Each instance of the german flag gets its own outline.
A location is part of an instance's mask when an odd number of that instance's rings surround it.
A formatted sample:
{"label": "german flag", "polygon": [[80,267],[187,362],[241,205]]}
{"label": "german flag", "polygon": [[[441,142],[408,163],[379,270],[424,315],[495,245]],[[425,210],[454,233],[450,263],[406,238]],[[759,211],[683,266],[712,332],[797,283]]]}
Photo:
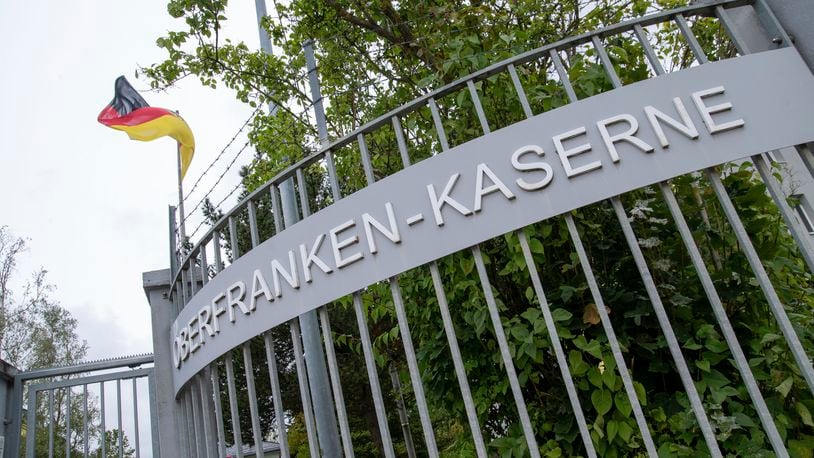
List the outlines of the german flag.
{"label": "german flag", "polygon": [[113,100],[101,112],[97,118],[98,122],[112,128],[126,132],[132,140],[149,141],[165,136],[169,136],[178,142],[181,161],[181,178],[185,175],[194,154],[195,143],[193,135],[187,123],[176,113],[167,109],[149,106],[142,96],[131,86],[124,76],[119,76],[115,82],[115,92]]}

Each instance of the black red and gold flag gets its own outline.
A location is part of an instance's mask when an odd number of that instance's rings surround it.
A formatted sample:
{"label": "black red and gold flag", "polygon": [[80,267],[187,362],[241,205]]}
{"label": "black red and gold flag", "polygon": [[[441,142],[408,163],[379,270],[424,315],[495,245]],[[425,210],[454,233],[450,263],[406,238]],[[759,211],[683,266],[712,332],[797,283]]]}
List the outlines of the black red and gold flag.
{"label": "black red and gold flag", "polygon": [[142,96],[131,86],[124,76],[119,76],[115,82],[115,92],[113,100],[101,112],[97,118],[98,122],[112,128],[126,132],[132,140],[149,141],[165,136],[169,136],[178,142],[181,161],[181,178],[185,175],[194,154],[195,144],[193,135],[187,123],[176,113],[167,109],[149,106]]}

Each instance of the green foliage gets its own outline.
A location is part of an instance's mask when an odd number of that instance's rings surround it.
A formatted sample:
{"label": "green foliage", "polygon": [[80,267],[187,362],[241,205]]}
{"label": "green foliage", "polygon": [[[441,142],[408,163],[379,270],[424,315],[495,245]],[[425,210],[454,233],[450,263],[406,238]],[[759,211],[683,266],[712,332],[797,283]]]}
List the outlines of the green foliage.
{"label": "green foliage", "polygon": [[[224,3],[171,0],[170,13],[185,19],[188,30],[170,33],[158,43],[169,52],[167,60],[142,70],[158,88],[190,73],[207,85],[222,83],[250,105],[276,100],[282,108],[276,115],[257,117],[250,137],[260,152],[243,176],[246,194],[311,150],[315,131],[298,113],[310,103],[299,82],[303,75],[302,41],[316,39],[321,83],[332,137],[339,136],[428,91],[519,52],[656,9],[685,5],[685,1],[566,2],[538,1],[454,3],[421,1],[362,3],[337,0],[295,0],[276,7],[275,16],[263,20],[278,52],[272,57],[217,39]],[[547,298],[544,304],[535,294],[517,234],[508,234],[480,245],[504,332],[541,451],[546,456],[578,456],[585,454],[542,307],[549,309],[597,451],[603,456],[644,456],[645,451],[631,405],[563,217],[555,217],[524,229]],[[725,454],[768,457],[772,451],[700,281],[658,188],[646,188],[621,196],[699,394]],[[712,189],[701,172],[673,179],[669,185],[677,197],[731,323],[782,436],[796,455],[811,456],[814,402]],[[610,204],[596,203],[573,214],[650,428],[661,456],[706,456],[707,449],[645,288]],[[528,454],[472,253],[465,250],[437,261],[481,427],[491,454],[517,458]],[[440,451],[446,456],[470,456],[474,450],[432,278],[423,266],[398,276]],[[808,355],[814,350],[814,298],[811,279],[775,206],[749,163],[724,165],[719,172]],[[330,305],[332,325],[355,446],[371,455],[382,454],[352,302],[349,296]],[[389,282],[379,282],[360,292],[380,374],[392,364],[398,369],[419,454],[424,453]],[[568,103],[567,94],[547,57],[516,67],[534,113],[548,111]],[[523,119],[523,111],[510,78],[502,73],[475,84],[491,128],[495,130]],[[580,100],[610,90],[613,84],[589,46],[561,52],[571,85]],[[450,147],[483,135],[468,93],[465,89],[437,100]],[[629,85],[654,75],[639,44],[629,33],[606,38],[604,43],[621,82]],[[289,379],[285,400],[292,452],[304,457],[308,452],[290,356],[286,356],[287,330],[275,330],[282,370]],[[440,153],[430,112],[423,108],[401,119],[413,163]],[[693,65],[692,52],[671,22],[648,32],[667,72]],[[402,169],[395,133],[387,126],[365,136],[376,180]],[[713,18],[691,18],[691,26],[710,61],[733,56],[733,48]],[[366,186],[357,145],[336,152],[334,158],[343,196]],[[305,171],[312,212],[333,202],[320,163]],[[389,382],[382,379],[391,432],[399,455],[407,455]],[[238,243],[242,253],[249,248],[246,224],[241,224]],[[270,221],[258,223],[270,234]]]}

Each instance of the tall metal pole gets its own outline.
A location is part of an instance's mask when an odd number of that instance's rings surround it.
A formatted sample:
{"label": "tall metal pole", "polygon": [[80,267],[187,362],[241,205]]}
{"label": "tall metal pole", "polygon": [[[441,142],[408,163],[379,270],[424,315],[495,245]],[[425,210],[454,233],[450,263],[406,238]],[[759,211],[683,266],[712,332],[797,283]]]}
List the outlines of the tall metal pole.
{"label": "tall metal pole", "polygon": [[[184,196],[182,182],[182,168],[181,151],[180,153],[181,146],[179,142],[177,145],[177,168],[178,190],[178,206],[180,237],[180,246],[183,246],[187,240],[185,226]],[[176,114],[181,114],[177,110]]]}
{"label": "tall metal pole", "polygon": [[[320,330],[316,312],[313,310],[300,316],[299,320],[307,370],[307,374],[316,422],[318,441],[323,456],[334,457],[342,456],[342,452],[332,396],[325,359],[320,337]],[[280,192],[284,226],[289,227],[299,221],[299,216],[293,182],[293,177],[280,184]],[[268,54],[272,53],[271,44],[268,34],[259,22],[267,15],[265,0],[255,0],[261,49]],[[277,109],[275,103],[269,102],[269,113],[274,114]]]}

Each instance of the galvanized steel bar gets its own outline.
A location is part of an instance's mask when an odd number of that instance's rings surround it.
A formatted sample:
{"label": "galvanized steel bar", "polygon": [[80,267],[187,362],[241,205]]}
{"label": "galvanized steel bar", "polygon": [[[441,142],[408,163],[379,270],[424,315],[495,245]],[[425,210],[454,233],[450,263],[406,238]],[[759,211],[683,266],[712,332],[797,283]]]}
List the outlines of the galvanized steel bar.
{"label": "galvanized steel bar", "polygon": [[133,377],[132,380],[133,403],[134,427],[134,438],[135,446],[136,458],[140,458],[140,442],[139,425],[138,406],[137,383],[137,378]]}
{"label": "galvanized steel bar", "polygon": [[539,447],[536,440],[533,426],[531,422],[508,344],[490,282],[487,274],[480,247],[476,245],[471,249],[477,272],[479,277],[501,356],[508,379],[528,448],[532,458],[540,458]]}
{"label": "galvanized steel bar", "polygon": [[157,409],[158,404],[155,377],[154,371],[147,375],[148,390],[149,398],[151,445],[152,457],[160,457],[158,414]]}
{"label": "galvanized steel bar", "polygon": [[280,446],[282,458],[289,458],[290,456],[285,420],[285,412],[283,407],[278,368],[277,369],[276,353],[272,336],[271,331],[267,331],[263,336],[266,357],[272,391],[272,396],[277,424],[278,432],[278,442]]}
{"label": "galvanized steel bar", "polygon": [[477,412],[468,382],[466,371],[458,343],[455,330],[449,310],[447,299],[437,262],[433,261],[429,265],[431,275],[436,296],[441,314],[446,336],[453,362],[458,383],[460,388],[470,429],[478,458],[487,458],[487,452],[477,415]]}
{"label": "galvanized steel bar", "polygon": [[810,175],[814,178],[814,156],[806,143],[801,145],[797,145],[796,148],[797,152],[807,169]]}
{"label": "galvanized steel bar", "polygon": [[221,248],[220,239],[220,235],[219,231],[214,231],[213,234],[214,256],[215,266],[215,274],[220,273],[222,269]]}
{"label": "galvanized steel bar", "polygon": [[476,110],[477,116],[481,125],[484,134],[490,133],[490,127],[477,92],[477,90],[472,79],[467,80],[467,86],[472,100]]}
{"label": "galvanized steel bar", "polygon": [[518,94],[521,105],[527,118],[530,118],[534,115],[529,104],[522,85],[515,68],[514,64],[509,64],[507,68],[511,78],[513,85],[515,89]]}
{"label": "galvanized steel bar", "polygon": [[566,388],[577,423],[581,438],[589,458],[596,458],[597,454],[587,427],[587,423],[584,414],[578,395],[556,327],[542,284],[525,232],[521,230],[515,231],[529,272],[533,287],[542,311],[546,327]]}
{"label": "galvanized steel bar", "polygon": [[392,118],[393,131],[394,130],[396,136],[398,147],[402,162],[405,168],[409,166],[411,162],[406,144],[405,138],[400,119],[397,115]]}
{"label": "galvanized steel bar", "polygon": [[246,341],[242,346],[242,350],[244,365],[244,369],[247,385],[247,394],[249,402],[250,413],[255,449],[259,455],[262,450],[263,436],[260,424],[259,413],[253,368],[250,341]]}
{"label": "galvanized steel bar", "polygon": [[570,214],[564,215],[567,226],[590,290],[615,361],[626,392],[628,397],[648,455],[653,456],[658,456],[658,454],[634,388],[632,379],[611,323],[600,291],[581,240],[580,236],[573,218]]}
{"label": "galvanized steel bar", "polygon": [[[33,458],[35,455],[36,420],[36,403],[37,391],[29,389],[28,396],[28,402],[26,426],[26,457]],[[70,444],[69,435],[67,435],[66,444]],[[70,408],[69,404],[65,411],[69,412]],[[69,423],[66,423],[69,432],[70,430]],[[67,445],[68,449],[69,454],[69,445]],[[66,418],[70,418],[68,415]]]}
{"label": "galvanized steel bar", "polygon": [[206,249],[207,244],[202,242],[200,249],[201,274],[201,279],[203,286],[208,282],[209,278],[208,262],[207,258]]}
{"label": "galvanized steel bar", "polygon": [[188,300],[195,296],[197,289],[197,281],[194,274],[195,265],[194,258],[190,256],[190,262],[189,260],[188,267],[187,280],[189,281],[190,291],[190,295],[188,298]]}
{"label": "galvanized steel bar", "polygon": [[565,90],[569,100],[574,101],[579,100],[568,77],[567,72],[564,67],[558,51],[555,49],[550,49],[549,55],[555,67],[555,69]]}
{"label": "galvanized steel bar", "polygon": [[240,252],[238,244],[237,232],[236,221],[231,215],[228,219],[228,224],[229,238],[231,247],[232,255],[232,263],[240,257]]}
{"label": "galvanized steel bar", "polygon": [[197,380],[198,388],[200,395],[200,400],[202,408],[202,418],[203,428],[206,440],[204,445],[208,457],[213,458],[219,457],[218,446],[218,439],[215,430],[215,422],[217,421],[214,414],[212,386],[209,365],[198,373]]}
{"label": "galvanized steel bar", "polygon": [[275,233],[279,233],[284,230],[284,226],[282,218],[282,207],[280,202],[280,198],[277,190],[277,186],[273,185],[268,188],[271,196],[272,208],[272,214],[274,222],[275,229]]}
{"label": "galvanized steel bar", "polygon": [[289,322],[292,341],[292,346],[294,351],[298,380],[306,426],[306,431],[308,439],[311,456],[320,456],[319,451],[318,440],[315,423],[312,404],[308,387],[308,379],[303,354],[302,344],[300,335],[299,322],[295,319]]}
{"label": "galvanized steel bar", "polygon": [[248,215],[250,231],[250,235],[252,247],[256,247],[260,243],[257,223],[256,206],[253,200],[249,200],[247,207],[248,207]]}
{"label": "galvanized steel bar", "polygon": [[353,303],[357,321],[370,386],[379,429],[386,458],[395,458],[393,446],[388,424],[386,411],[379,381],[373,349],[367,325],[360,292],[353,293]]}
{"label": "galvanized steel bar", "polygon": [[48,455],[49,458],[53,458],[54,454],[54,424],[55,420],[54,415],[54,390],[48,390]]}
{"label": "galvanized steel bar", "polygon": [[420,373],[410,332],[400,288],[396,277],[392,277],[389,282],[391,293],[393,299],[397,317],[398,324],[405,352],[406,359],[416,402],[418,409],[428,454],[431,458],[439,456],[424,391]]}
{"label": "galvanized steel bar", "polygon": [[435,127],[438,138],[443,152],[449,149],[449,144],[436,102],[435,98],[430,98],[428,102]]}
{"label": "galvanized steel bar", "polygon": [[332,198],[333,196],[335,202],[341,199],[341,193],[337,176],[333,155],[331,151],[327,151],[325,154],[325,158],[328,177],[332,193]]}
{"label": "galvanized steel bar", "polygon": [[181,300],[182,300],[180,304],[179,311],[186,305],[188,301],[190,296],[188,292],[188,284],[186,280],[187,277],[186,272],[187,272],[183,265],[180,267],[181,289],[180,287],[181,296]]}
{"label": "galvanized steel bar", "polygon": [[88,420],[88,395],[87,384],[83,384],[83,405],[82,409],[83,421],[83,457],[87,458],[89,453]]}
{"label": "galvanized steel bar", "polygon": [[[107,445],[105,439],[104,441],[106,430],[106,421],[105,392],[104,381],[99,382],[100,396],[100,427],[102,440],[100,441],[101,457],[107,457],[106,448]],[[152,441],[157,442],[157,437],[154,437]]]}
{"label": "galvanized steel bar", "polygon": [[297,184],[298,190],[303,217],[304,218],[310,215],[311,211],[309,201],[307,190],[307,185],[303,171],[301,168],[296,170]]}
{"label": "galvanized steel bar", "polygon": [[690,255],[692,263],[701,282],[721,330],[734,359],[735,364],[742,378],[763,425],[777,454],[784,456],[789,455],[778,450],[786,450],[780,441],[780,448],[775,446],[776,441],[780,439],[774,422],[762,396],[730,322],[699,250],[693,238],[692,233],[684,218],[677,201],[668,184],[660,183],[659,185],[684,243]]}
{"label": "galvanized steel bar", "polygon": [[216,361],[211,364],[210,381],[212,387],[216,423],[218,458],[226,458],[225,434],[224,429],[224,419],[222,409],[222,404],[219,373]]}
{"label": "galvanized steel bar", "polygon": [[621,201],[618,196],[611,199],[611,203],[618,219],[651,303],[673,359],[697,421],[710,453],[714,457],[722,457],[715,434],[707,416],[689,369],[681,351],[681,347],[674,333],[667,314],[650,271]]}
{"label": "galvanized steel bar", "polygon": [[195,451],[195,457],[202,458],[205,456],[205,449],[202,448],[203,436],[200,426],[200,407],[198,403],[198,397],[196,396],[194,384],[190,382],[184,395],[188,407],[188,411],[190,415],[189,420],[189,426],[191,434],[193,447],[189,448]]}
{"label": "galvanized steel bar", "polygon": [[323,306],[318,311],[319,316],[322,327],[322,331],[330,376],[332,389],[335,401],[341,436],[344,453],[347,458],[353,458],[354,454],[347,414],[336,355],[334,345],[330,321],[327,310],[327,306]]}
{"label": "galvanized steel bar", "polygon": [[[653,307],[681,380],[695,416],[710,453],[714,457],[722,457],[715,434],[707,416],[691,375],[674,332],[652,276],[620,198],[618,196],[610,198],[610,201],[632,254],[649,299]],[[622,87],[622,83],[613,67],[605,49],[598,37],[594,37],[593,44],[599,56],[606,73],[610,78],[615,89]]]}
{"label": "galvanized steel bar", "polygon": [[368,184],[373,183],[375,180],[373,169],[370,156],[367,147],[363,132],[357,135],[357,140],[360,150],[360,154],[364,172]]}
{"label": "galvanized steel bar", "polygon": [[[774,315],[799,368],[808,385],[810,391],[814,394],[814,369],[809,358],[786,313],[785,308],[776,292],[748,235],[728,195],[724,192],[719,198],[725,200],[722,204],[726,207],[725,212],[728,218],[731,216],[730,222],[742,248]],[[785,221],[796,241],[801,253],[809,251],[803,248],[809,244],[809,235],[800,229],[800,224],[792,215],[784,196],[773,176],[769,166],[762,155],[756,155],[751,158],[775,202],[780,208]],[[812,273],[814,268],[809,263]]]}
{"label": "galvanized steel bar", "polygon": [[233,437],[233,444],[236,449],[238,458],[243,458],[243,448],[242,437],[237,400],[237,396],[235,384],[235,376],[232,356],[232,352],[228,351],[225,358],[225,363],[227,378],[227,389],[229,400]]}
{"label": "galvanized steel bar", "polygon": [[123,435],[124,433],[122,423],[122,413],[121,390],[121,380],[117,378],[116,383],[117,404],[118,446],[119,458],[123,458]]}
{"label": "galvanized steel bar", "polygon": [[70,458],[71,454],[71,411],[71,387],[66,387],[66,412],[65,416],[66,420],[66,458]]}

